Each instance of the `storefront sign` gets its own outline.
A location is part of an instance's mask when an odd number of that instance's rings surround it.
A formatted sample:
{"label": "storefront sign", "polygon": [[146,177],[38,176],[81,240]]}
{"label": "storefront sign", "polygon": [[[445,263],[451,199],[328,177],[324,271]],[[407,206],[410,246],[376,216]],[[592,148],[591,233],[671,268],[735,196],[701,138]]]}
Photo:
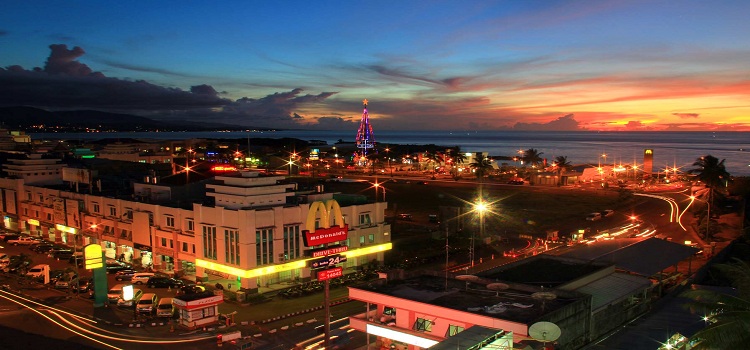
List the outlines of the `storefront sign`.
{"label": "storefront sign", "polygon": [[311,255],[313,258],[320,257],[328,256],[329,255],[342,253],[348,251],[348,246],[335,246],[331,247],[312,250],[309,251]]}
{"label": "storefront sign", "polygon": [[338,254],[327,256],[326,257],[310,261],[310,265],[311,269],[315,269],[329,267],[337,265],[337,264],[345,262],[347,259],[346,257]]}
{"label": "storefront sign", "polygon": [[32,225],[36,226],[40,226],[40,222],[38,220],[34,219],[28,219],[27,222]]}
{"label": "storefront sign", "polygon": [[223,302],[223,295],[216,295],[194,300],[188,301],[182,300],[178,298],[173,298],[172,302],[177,307],[190,310],[191,309],[203,308],[217,305]]}
{"label": "storefront sign", "polygon": [[134,243],[134,248],[138,250],[151,252],[152,250],[152,248],[150,246],[137,243]]}
{"label": "storefront sign", "polygon": [[[310,206],[307,217],[306,226],[307,230],[303,230],[303,234],[305,246],[308,247],[345,240],[348,235],[348,225],[344,224],[343,216],[338,202],[334,200],[328,200],[324,202],[319,201],[313,202]],[[319,228],[315,228],[318,221]],[[318,220],[318,213],[321,218]],[[310,232],[311,227],[314,231]]]}
{"label": "storefront sign", "polygon": [[343,268],[341,267],[337,267],[335,268],[319,271],[317,274],[318,281],[323,281],[335,278],[338,278],[343,276]]}
{"label": "storefront sign", "polygon": [[230,274],[214,270],[208,269],[204,269],[204,271],[205,273],[220,277],[224,278],[225,279],[230,279],[233,277]]}
{"label": "storefront sign", "polygon": [[329,228],[321,228],[317,229],[313,232],[303,231],[304,235],[305,246],[309,247],[314,246],[342,241],[347,239],[348,235],[348,225],[344,225],[344,227],[340,227],[336,226]]}
{"label": "storefront sign", "polygon": [[72,234],[76,234],[76,229],[71,227],[65,226],[60,224],[56,224],[55,227],[55,229],[60,231],[65,232]]}
{"label": "storefront sign", "polygon": [[103,267],[103,254],[102,247],[97,244],[91,244],[84,247],[84,251],[85,267],[87,269],[92,269],[99,268]]}
{"label": "storefront sign", "polygon": [[154,250],[155,253],[162,255],[169,256],[173,258],[175,253],[174,250],[166,248],[156,247]]}

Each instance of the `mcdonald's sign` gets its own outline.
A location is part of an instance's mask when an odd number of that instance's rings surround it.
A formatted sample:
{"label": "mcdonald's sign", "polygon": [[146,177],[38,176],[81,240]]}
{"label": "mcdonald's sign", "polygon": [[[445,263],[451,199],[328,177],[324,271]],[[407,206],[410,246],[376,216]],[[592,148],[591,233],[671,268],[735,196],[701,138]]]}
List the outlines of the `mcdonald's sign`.
{"label": "mcdonald's sign", "polygon": [[[331,243],[346,240],[348,236],[348,226],[344,222],[340,207],[337,201],[333,200],[328,200],[324,202],[320,201],[313,202],[310,206],[308,213],[306,224],[307,230],[303,230],[304,245],[308,247]],[[317,220],[319,227],[315,229]],[[310,232],[309,228],[314,228],[314,231]],[[318,222],[318,215],[320,218]]]}

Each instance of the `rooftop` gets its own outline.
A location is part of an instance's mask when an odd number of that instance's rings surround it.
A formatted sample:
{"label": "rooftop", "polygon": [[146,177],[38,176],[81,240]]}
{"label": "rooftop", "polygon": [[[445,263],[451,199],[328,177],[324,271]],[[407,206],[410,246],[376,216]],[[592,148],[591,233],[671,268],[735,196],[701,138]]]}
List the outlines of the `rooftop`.
{"label": "rooftop", "polygon": [[[352,288],[364,290],[437,306],[492,317],[502,318],[504,320],[526,324],[532,323],[544,315],[588,296],[574,292],[553,290],[546,290],[511,283],[505,284],[498,281],[476,277],[471,278],[471,281],[456,279],[463,277],[449,278],[426,275],[422,275],[404,280],[390,280],[386,283],[368,283],[352,286]],[[490,290],[487,286],[494,283],[500,288]],[[541,298],[540,292],[547,295],[547,298]]]}

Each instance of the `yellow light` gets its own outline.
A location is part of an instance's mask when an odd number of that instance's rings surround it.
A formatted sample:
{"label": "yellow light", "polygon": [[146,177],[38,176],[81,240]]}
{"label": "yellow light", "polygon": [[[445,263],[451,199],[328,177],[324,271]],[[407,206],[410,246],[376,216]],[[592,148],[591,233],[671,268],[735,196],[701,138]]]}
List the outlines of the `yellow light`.
{"label": "yellow light", "polygon": [[73,234],[76,234],[76,228],[74,228],[66,226],[60,224],[56,224],[55,226],[56,230]]}
{"label": "yellow light", "polygon": [[[297,269],[305,268],[308,264],[309,260],[319,259],[317,258],[309,258],[303,260],[295,261],[279,265],[267,266],[250,270],[246,270],[196,258],[195,264],[196,266],[228,274],[242,278],[252,278],[275,273]],[[392,243],[388,243],[349,251],[341,253],[349,258],[380,252],[392,249]]]}
{"label": "yellow light", "polygon": [[32,225],[36,226],[40,226],[40,224],[38,220],[34,219],[28,219],[27,222]]}
{"label": "yellow light", "polygon": [[89,244],[84,249],[85,268],[88,269],[100,268],[103,267],[102,251],[102,247],[97,244]]}

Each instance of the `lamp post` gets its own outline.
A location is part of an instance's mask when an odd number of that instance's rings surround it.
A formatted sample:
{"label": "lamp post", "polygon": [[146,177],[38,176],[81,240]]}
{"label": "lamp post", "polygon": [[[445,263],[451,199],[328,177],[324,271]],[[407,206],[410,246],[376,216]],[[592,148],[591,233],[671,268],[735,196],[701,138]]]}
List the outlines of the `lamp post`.
{"label": "lamp post", "polygon": [[[487,210],[487,205],[482,198],[478,200],[478,201],[474,203],[474,210],[479,214],[480,224],[479,222],[480,239],[484,236],[484,214]],[[474,234],[472,234],[471,241],[470,253],[471,267],[473,267],[475,258],[475,242]]]}
{"label": "lamp post", "polygon": [[387,158],[387,162],[390,173],[390,176],[393,177],[393,169],[391,167],[390,162],[390,158],[389,154],[390,150],[389,148],[385,148],[385,150]]}

